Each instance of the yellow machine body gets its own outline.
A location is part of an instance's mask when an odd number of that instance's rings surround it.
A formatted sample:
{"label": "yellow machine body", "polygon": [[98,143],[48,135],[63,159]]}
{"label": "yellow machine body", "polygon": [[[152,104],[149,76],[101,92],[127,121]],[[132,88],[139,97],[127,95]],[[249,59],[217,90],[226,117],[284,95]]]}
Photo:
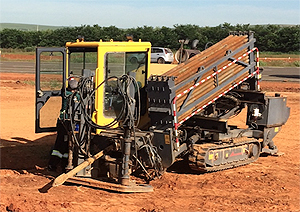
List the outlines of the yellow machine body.
{"label": "yellow machine body", "polygon": [[[149,69],[150,65],[150,60],[151,42],[144,42],[140,41],[136,42],[130,41],[124,42],[112,41],[105,42],[101,40],[98,42],[92,42],[78,41],[76,42],[70,42],[66,43],[66,48],[71,50],[72,49],[84,49],[84,51],[88,52],[92,50],[97,52],[97,65],[96,69],[91,71],[95,71],[95,87],[100,87],[96,90],[95,97],[95,110],[93,116],[93,121],[99,125],[106,125],[112,122],[115,116],[109,116],[105,114],[104,101],[105,103],[105,95],[106,91],[104,86],[98,86],[107,79],[108,71],[113,71],[109,69],[115,69],[114,76],[119,77],[130,72],[135,73],[135,77],[140,86],[144,87],[147,79],[150,75]],[[72,70],[67,65],[67,73],[70,73]],[[136,57],[137,60],[133,60],[132,57]],[[98,134],[101,130],[96,130]],[[139,55],[142,55],[142,58],[139,58]],[[67,60],[67,64],[69,63]]]}

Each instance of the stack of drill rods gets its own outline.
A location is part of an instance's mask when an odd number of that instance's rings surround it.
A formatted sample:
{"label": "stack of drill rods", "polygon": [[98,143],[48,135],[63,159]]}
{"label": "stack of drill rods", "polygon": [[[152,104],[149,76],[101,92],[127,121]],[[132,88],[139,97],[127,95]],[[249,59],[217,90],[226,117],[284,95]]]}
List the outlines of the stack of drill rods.
{"label": "stack of drill rods", "polygon": [[[234,87],[241,83],[245,79],[249,77],[249,75],[248,73],[244,73],[242,76],[238,77],[238,78],[235,82],[235,84],[229,84],[227,85],[216,93],[212,95],[208,98],[199,104],[198,103],[197,108],[189,110],[190,111],[186,112],[184,116],[180,116],[178,120],[178,124],[180,125],[182,124],[188,119],[192,116],[193,116],[192,113],[199,113],[200,110],[203,109],[210,104],[215,101],[220,97],[224,95],[230,90]],[[257,71],[251,74],[252,75],[253,75],[257,73]],[[211,99],[210,100],[210,101],[207,100]]]}
{"label": "stack of drill rods", "polygon": [[[237,36],[231,35],[229,36],[213,46],[192,58],[185,63],[178,66],[165,73],[165,75],[170,76],[176,76],[175,84],[178,84],[189,78],[191,82],[187,83],[176,91],[176,95],[186,90],[190,87],[195,83],[195,78],[193,77],[198,71],[200,67],[209,67],[215,64],[219,61],[223,59],[229,51],[233,52],[248,42],[248,36]],[[215,78],[210,78],[201,85],[194,89],[190,99],[186,102],[185,107],[194,102],[211,91],[215,88],[216,84]],[[178,121],[181,121],[195,110],[206,104],[205,102],[210,100],[210,98],[215,98],[215,96],[219,95],[233,83],[237,80],[243,79],[248,73],[244,73],[241,77],[232,81],[222,89],[216,91],[211,97],[207,98],[198,104],[194,107],[185,112],[178,117]],[[218,84],[220,85],[244,69],[244,66],[234,64],[225,70],[218,74]],[[212,69],[207,71],[202,75],[200,80],[205,79],[216,71]],[[177,110],[180,114],[179,109],[186,97],[184,94],[185,98],[177,98]],[[245,49],[234,53],[233,58],[239,57],[248,51]],[[218,65],[217,69],[218,68],[228,65],[229,61],[224,61]],[[239,61],[244,62],[248,64],[248,56]]]}
{"label": "stack of drill rods", "polygon": [[[227,83],[224,88],[218,90],[217,89],[215,93],[198,104],[194,107],[188,110],[183,113],[179,115],[178,119],[179,123],[192,113],[206,104],[206,100],[208,100],[213,99],[221,94],[226,90],[233,84],[237,83],[243,79],[248,75],[248,71],[244,72],[244,74],[238,78],[234,77],[236,75],[246,67],[237,64],[233,64],[226,70],[218,74],[218,84],[220,85],[229,79],[232,78],[231,82]],[[187,102],[185,106],[186,108],[189,104],[193,103],[203,96],[205,95],[215,88],[215,78],[211,78],[206,81],[200,86],[194,89],[193,93],[190,98]],[[247,52],[247,48],[235,54],[233,57],[236,58],[242,55]],[[177,111],[179,111],[180,106],[183,102],[185,98],[179,98],[177,101]],[[249,61],[248,57],[245,57],[238,61],[243,62],[249,65]],[[224,65],[221,62],[221,66]]]}
{"label": "stack of drill rods", "polygon": [[[180,122],[182,120],[194,111],[201,107],[208,102],[221,94],[230,87],[234,84],[237,83],[250,74],[247,71],[239,77],[235,79],[226,85],[221,89],[217,89],[217,91],[209,97],[205,99],[194,107],[190,109],[179,115],[178,120]],[[186,106],[189,106],[189,104],[193,103],[213,89],[209,89],[209,91],[205,91],[201,93],[201,92],[196,96],[191,99],[189,99],[188,104],[187,102]],[[239,72],[238,70],[237,74]],[[224,81],[226,80],[225,78]],[[201,87],[200,85],[199,87]],[[178,109],[177,110],[178,112]]]}
{"label": "stack of drill rods", "polygon": [[[206,93],[210,92],[211,90],[215,88],[216,85],[215,78],[212,77],[204,82],[202,85],[195,88],[194,89],[187,103],[187,105],[193,102]],[[240,65],[236,64],[232,64],[229,70],[224,70],[217,74],[218,78],[218,85],[220,85],[231,77],[232,77],[244,69],[244,67]],[[181,105],[187,96],[185,95],[184,95],[177,99],[177,112],[181,106]],[[247,63],[249,62],[248,58],[246,57],[239,61],[241,61]],[[189,83],[188,86],[190,87],[194,85],[194,83]],[[214,73],[213,71],[208,73],[210,73],[210,75]],[[201,78],[205,79],[204,77]],[[227,63],[228,65],[228,60]]]}
{"label": "stack of drill rods", "polygon": [[195,64],[191,64],[196,60],[197,57],[197,64],[201,61],[212,55],[217,49],[222,47],[224,44],[228,43],[228,40],[234,36],[232,35],[231,35],[226,38],[222,40],[216,44],[207,49],[200,53],[195,56],[184,63],[182,63],[175,68],[172,69],[167,72],[168,75],[173,76],[184,71],[190,67],[187,67]]}
{"label": "stack of drill rods", "polygon": [[[189,80],[191,81],[182,87],[184,88],[180,88],[176,90],[176,93],[181,93],[185,90],[191,86],[196,82],[192,79],[193,80]],[[216,70],[212,69],[205,72],[201,77],[199,81],[203,80],[201,79],[205,79],[209,76],[210,76],[218,70]],[[232,66],[227,68],[227,70],[224,70],[220,73],[218,75],[219,78],[222,77],[223,74],[225,74],[225,72],[231,73],[231,69],[233,69],[238,66],[241,66],[237,64],[233,64]],[[224,62],[219,64],[217,67],[219,69],[227,65],[231,61],[224,61]],[[249,62],[248,57],[244,58],[243,57],[240,61],[245,63],[248,64]],[[243,54],[243,52],[246,52],[246,48],[245,51],[241,52],[239,53],[242,54]],[[194,79],[196,79],[195,77]]]}
{"label": "stack of drill rods", "polygon": [[[229,49],[233,51],[244,44],[244,42],[242,43],[238,43],[234,45],[224,46],[216,52],[216,54],[201,60],[202,61],[195,60],[194,61],[192,57],[190,60],[194,63],[190,64],[186,64],[185,71],[184,73],[173,73],[176,75],[169,75],[168,71],[166,74],[168,76],[175,76],[178,78],[174,81],[176,85],[185,81],[186,82],[185,80],[192,82],[194,81],[192,80],[187,80],[189,79],[193,79],[195,74],[198,72],[198,68],[201,67],[209,67],[213,65],[218,63],[219,61],[223,59],[226,53]],[[213,73],[215,71],[212,69],[208,71],[205,72],[202,77],[205,78]],[[180,93],[185,90],[189,85],[185,84],[185,85],[180,87],[176,92]],[[229,62],[227,61],[222,62],[224,63],[218,64],[218,68],[228,64]],[[237,55],[242,55],[244,51],[240,51]]]}
{"label": "stack of drill rods", "polygon": [[[207,49],[201,53],[195,56],[186,62],[172,69],[164,74],[164,75],[169,76],[176,76],[177,78],[178,79],[174,82],[177,84],[191,77],[198,72],[198,68],[203,66],[204,68],[209,66],[215,63],[224,57],[226,53],[226,51],[230,50],[233,51],[241,46],[246,43],[247,43],[247,36],[235,36],[231,35],[226,38],[218,43]],[[183,87],[182,90],[186,90]]]}
{"label": "stack of drill rods", "polygon": [[[231,35],[226,38],[222,40],[216,44],[207,49],[196,55],[192,58],[174,68],[170,70],[165,74],[168,76],[173,76],[178,75],[182,73],[184,73],[192,67],[196,70],[194,70],[192,71],[196,71],[197,67],[199,66],[199,62],[201,63],[205,62],[205,59],[209,57],[211,58],[212,54],[213,54],[219,49],[223,47],[224,47],[229,39],[233,37],[233,35]],[[196,68],[193,67],[196,65]]]}

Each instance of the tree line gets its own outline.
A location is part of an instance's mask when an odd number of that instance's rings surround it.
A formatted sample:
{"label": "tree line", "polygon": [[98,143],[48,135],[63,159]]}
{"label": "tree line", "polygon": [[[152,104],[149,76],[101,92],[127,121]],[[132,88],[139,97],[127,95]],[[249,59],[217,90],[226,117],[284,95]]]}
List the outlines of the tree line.
{"label": "tree line", "polygon": [[49,47],[57,47],[64,46],[66,42],[75,41],[79,35],[84,37],[84,41],[96,41],[101,39],[105,41],[112,39],[116,41],[122,41],[126,40],[126,35],[133,35],[134,40],[150,41],[153,46],[160,46],[167,47],[174,50],[178,49],[180,45],[179,40],[188,39],[191,41],[196,39],[199,40],[198,49],[202,50],[228,36],[230,31],[252,31],[255,33],[256,45],[261,51],[267,51],[288,53],[289,52],[300,52],[300,25],[287,26],[273,25],[258,25],[242,24],[232,25],[228,23],[224,23],[214,27],[201,27],[197,25],[188,24],[184,25],[175,25],[172,27],[155,27],[147,26],[124,29],[118,28],[114,26],[104,27],[97,25],[85,25],[74,27],[66,27],[53,30],[37,31],[25,31],[13,29],[3,29],[0,33],[0,44],[1,48],[9,48],[31,50],[38,46]]}

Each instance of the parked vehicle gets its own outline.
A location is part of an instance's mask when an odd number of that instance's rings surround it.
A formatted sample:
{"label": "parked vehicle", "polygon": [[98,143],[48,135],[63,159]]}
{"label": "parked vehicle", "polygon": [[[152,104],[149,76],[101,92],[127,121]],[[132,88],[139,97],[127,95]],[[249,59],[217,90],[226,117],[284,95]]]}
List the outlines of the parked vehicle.
{"label": "parked vehicle", "polygon": [[172,63],[174,59],[174,57],[173,53],[169,48],[157,47],[152,47],[151,50],[151,62],[162,64],[167,63]]}

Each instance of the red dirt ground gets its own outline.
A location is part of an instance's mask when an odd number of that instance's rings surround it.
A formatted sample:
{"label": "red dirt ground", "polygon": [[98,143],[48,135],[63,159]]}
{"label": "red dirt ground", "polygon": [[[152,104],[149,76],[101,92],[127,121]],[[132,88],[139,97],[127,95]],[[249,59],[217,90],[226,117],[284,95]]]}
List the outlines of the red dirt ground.
{"label": "red dirt ground", "polygon": [[[123,194],[94,189],[87,187],[71,185],[63,185],[52,189],[47,193],[39,193],[38,189],[50,181],[39,167],[46,167],[50,149],[54,142],[56,134],[34,134],[34,92],[34,86],[23,82],[34,81],[34,76],[29,74],[18,75],[14,74],[0,73],[0,89],[1,99],[0,103],[1,121],[0,129],[1,135],[1,156],[0,183],[1,189],[0,211],[134,211],[147,212],[170,211],[300,211],[300,204],[299,150],[300,133],[300,87],[298,83],[282,82],[261,82],[262,89],[269,91],[272,96],[276,91],[288,97],[288,106],[292,108],[289,120],[274,140],[280,151],[286,153],[281,157],[261,157],[255,162],[249,165],[214,173],[202,174],[193,174],[186,165],[178,161],[161,178],[151,182],[155,192],[149,193],[139,193]],[[241,124],[245,118],[241,115],[230,121],[237,124]]]}
{"label": "red dirt ground", "polygon": [[[35,54],[14,54],[16,53],[12,54],[8,53],[9,54],[1,54],[1,58],[5,60],[16,61],[20,60],[27,61],[34,61],[36,58]],[[62,57],[56,56],[47,56],[43,55],[42,58],[44,60],[59,59]]]}

